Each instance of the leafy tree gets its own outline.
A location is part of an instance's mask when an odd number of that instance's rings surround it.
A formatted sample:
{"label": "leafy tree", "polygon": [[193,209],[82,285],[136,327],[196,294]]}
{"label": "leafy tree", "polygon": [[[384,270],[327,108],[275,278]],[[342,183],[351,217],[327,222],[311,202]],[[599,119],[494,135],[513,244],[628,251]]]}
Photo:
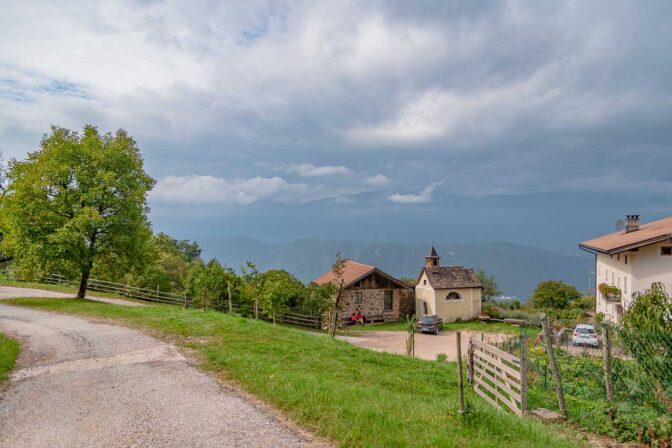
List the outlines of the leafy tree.
{"label": "leafy tree", "polygon": [[211,259],[207,264],[198,258],[194,263],[192,263],[186,277],[185,285],[187,294],[193,298],[195,305],[205,309],[212,308],[220,308],[224,307],[225,297],[228,292],[228,282],[235,282],[236,276],[232,269],[221,265],[216,259]]}
{"label": "leafy tree", "polygon": [[255,264],[251,261],[247,261],[245,266],[241,267],[242,277],[242,283],[241,288],[243,296],[254,303],[254,311],[255,319],[258,319],[259,303],[259,289],[261,281],[260,274],[257,269]]}
{"label": "leafy tree", "polygon": [[290,307],[297,310],[297,312],[311,315],[320,316],[329,309],[333,292],[331,284],[319,285],[311,283],[304,287],[303,290],[302,295],[294,300],[290,300]]}
{"label": "leafy tree", "polygon": [[533,294],[531,301],[533,305],[536,309],[563,309],[568,308],[571,303],[577,300],[581,299],[582,295],[575,287],[564,282],[551,280],[539,283]]}
{"label": "leafy tree", "polygon": [[179,253],[187,262],[191,262],[195,260],[201,256],[201,249],[198,243],[194,241],[184,240],[176,240],[176,247]]}
{"label": "leafy tree", "polygon": [[140,258],[146,242],[151,236],[146,198],[148,192],[154,184],[154,180],[145,173],[140,152],[133,138],[121,129],[114,134],[101,135],[94,126],[86,126],[82,134],[54,126],[50,134],[43,137],[40,149],[29,154],[25,161],[11,161],[7,175],[8,185],[1,212],[1,221],[3,234],[2,251],[12,255],[17,261],[21,271],[34,276],[54,271],[80,275],[80,285],[77,297],[85,297],[90,273],[97,264],[112,259],[121,266],[131,266]]}
{"label": "leafy tree", "polygon": [[416,285],[417,281],[415,278],[407,277],[401,277],[399,280],[409,286],[413,287]]}
{"label": "leafy tree", "polygon": [[284,312],[287,308],[288,304],[293,297],[298,297],[302,294],[304,285],[290,273],[284,270],[269,270],[260,275],[261,290],[259,295],[261,300],[261,306],[269,318],[270,316],[275,324],[276,317]]}
{"label": "leafy tree", "polygon": [[498,296],[502,294],[497,285],[496,280],[494,276],[486,274],[483,270],[476,271],[476,276],[483,287],[482,292],[482,302],[486,303],[492,301],[494,297]]}
{"label": "leafy tree", "polygon": [[340,309],[340,301],[345,288],[344,271],[347,260],[341,256],[340,252],[338,252],[332,265],[331,269],[334,275],[334,278],[331,283],[331,288],[333,296],[331,303],[329,333],[332,338],[335,338],[338,322],[338,312]]}
{"label": "leafy tree", "polygon": [[628,329],[655,332],[672,332],[672,302],[662,283],[653,283],[650,289],[640,292],[633,293],[633,301],[621,318],[622,325]]}
{"label": "leafy tree", "polygon": [[154,240],[156,245],[159,249],[162,252],[174,254],[180,257],[187,262],[191,262],[200,257],[201,253],[201,249],[198,243],[194,241],[184,240],[178,240],[162,232],[161,232],[154,236]]}

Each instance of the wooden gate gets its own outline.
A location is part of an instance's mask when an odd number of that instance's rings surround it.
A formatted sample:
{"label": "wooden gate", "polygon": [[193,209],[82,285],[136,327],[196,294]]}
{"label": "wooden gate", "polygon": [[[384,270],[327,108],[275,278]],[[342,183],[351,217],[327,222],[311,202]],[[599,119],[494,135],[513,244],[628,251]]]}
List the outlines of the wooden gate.
{"label": "wooden gate", "polygon": [[495,407],[501,409],[505,406],[518,415],[524,415],[527,409],[527,385],[525,367],[527,363],[527,346],[525,338],[521,338],[521,351],[523,359],[517,357],[485,342],[476,340],[472,337],[469,341],[469,362],[468,379],[473,385],[475,392]]}

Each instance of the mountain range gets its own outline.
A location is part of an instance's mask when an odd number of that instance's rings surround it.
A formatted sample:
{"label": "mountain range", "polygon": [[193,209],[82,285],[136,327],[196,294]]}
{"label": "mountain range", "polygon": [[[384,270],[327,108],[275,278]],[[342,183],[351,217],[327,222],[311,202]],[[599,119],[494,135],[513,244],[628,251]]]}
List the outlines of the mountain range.
{"label": "mountain range", "polygon": [[[306,239],[270,243],[247,237],[201,237],[199,242],[203,248],[203,258],[216,258],[221,262],[237,270],[248,260],[255,262],[260,271],[274,268],[287,270],[303,281],[308,282],[329,269],[337,253],[358,262],[374,265],[396,277],[417,277],[431,243],[382,243],[336,240]],[[588,287],[588,274],[594,264],[591,255],[581,253],[563,254],[544,249],[506,242],[434,243],[440,256],[442,265],[460,265],[482,270],[494,276],[503,295],[525,299],[529,297],[538,283],[544,280],[562,280],[574,285],[582,291]]]}

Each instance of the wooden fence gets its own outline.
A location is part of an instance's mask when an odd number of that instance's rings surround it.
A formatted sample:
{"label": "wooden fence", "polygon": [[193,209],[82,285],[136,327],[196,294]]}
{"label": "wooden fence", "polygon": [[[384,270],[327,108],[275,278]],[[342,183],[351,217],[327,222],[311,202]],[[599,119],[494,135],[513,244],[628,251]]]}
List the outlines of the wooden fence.
{"label": "wooden fence", "polygon": [[[95,279],[89,279],[87,290],[114,294],[138,300],[186,306],[192,306],[192,299],[181,295],[144,288]],[[308,315],[288,311],[282,315],[280,320],[282,323],[320,329],[322,324],[320,315]],[[80,281],[70,280],[60,274],[52,274],[40,279],[40,282],[48,284],[78,286]],[[231,303],[232,311],[238,314],[250,317],[254,316],[254,304],[239,304]],[[0,271],[1,275],[9,280],[18,281],[24,280],[7,271]],[[259,317],[266,320],[263,310],[259,309]],[[224,311],[226,307],[219,310]]]}
{"label": "wooden fence", "polygon": [[[90,278],[88,282],[88,290],[92,291],[116,294],[120,296],[138,300],[170,304],[186,306],[191,306],[191,299],[181,295],[161,291],[158,289],[155,290]],[[39,280],[42,283],[58,285],[79,286],[79,281],[68,279],[60,274],[51,274]],[[10,272],[4,271],[2,276],[9,280],[16,281],[24,281],[24,279],[16,276]]]}
{"label": "wooden fence", "polygon": [[321,320],[320,316],[309,315],[299,314],[291,312],[288,312],[283,315],[282,319],[283,323],[296,325],[308,327],[317,329],[321,329]]}
{"label": "wooden fence", "polygon": [[477,340],[472,337],[469,341],[468,354],[469,359],[468,370],[468,380],[473,386],[475,392],[491,404],[501,410],[504,406],[519,415],[524,415],[527,410],[527,384],[526,377],[527,355],[527,344],[525,338],[521,338],[521,358],[482,341]]}

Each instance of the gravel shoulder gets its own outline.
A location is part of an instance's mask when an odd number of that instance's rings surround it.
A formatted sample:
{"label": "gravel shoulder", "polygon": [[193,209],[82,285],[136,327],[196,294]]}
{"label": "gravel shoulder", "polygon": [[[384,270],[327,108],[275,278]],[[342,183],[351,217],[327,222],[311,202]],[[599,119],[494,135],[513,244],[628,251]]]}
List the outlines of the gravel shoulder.
{"label": "gravel shoulder", "polygon": [[[9,387],[0,396],[0,447],[75,447],[79,446],[134,447],[288,447],[315,446],[314,442],[264,409],[231,390],[225,389],[214,379],[191,366],[175,347],[131,329],[65,315],[4,305],[0,301],[0,331],[22,342],[22,350],[18,368],[10,377]],[[5,287],[0,287],[0,296],[10,294]],[[52,298],[56,293],[47,292]]]}

